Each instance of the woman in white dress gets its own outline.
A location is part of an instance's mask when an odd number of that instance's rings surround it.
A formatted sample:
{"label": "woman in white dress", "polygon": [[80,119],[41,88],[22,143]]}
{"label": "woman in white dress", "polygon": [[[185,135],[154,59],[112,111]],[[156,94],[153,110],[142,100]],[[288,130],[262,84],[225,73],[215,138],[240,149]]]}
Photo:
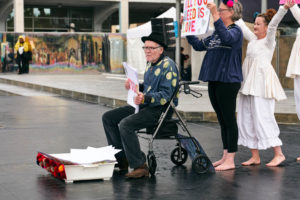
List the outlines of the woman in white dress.
{"label": "woman in white dress", "polygon": [[274,151],[274,157],[270,162],[265,165],[270,166],[277,166],[285,160],[285,157],[282,152],[281,147],[282,143],[279,137],[280,131],[274,115],[275,105],[275,101],[286,99],[286,96],[274,69],[271,63],[276,44],[275,38],[278,25],[290,7],[294,5],[293,0],[287,0],[284,6],[280,6],[277,14],[275,9],[269,9],[265,14],[261,14],[256,17],[254,27],[254,33],[248,28],[242,19],[236,22],[242,29],[245,39],[249,41],[246,56],[242,67],[244,80],[241,86],[238,107],[238,114],[237,119],[239,131],[239,135],[238,144],[245,146],[251,149],[252,157],[247,161],[242,163],[242,165],[247,165],[260,164],[259,150],[265,149],[273,147]]}
{"label": "woman in white dress", "polygon": [[[299,121],[300,119],[300,28],[298,28],[297,32],[297,36],[293,46],[288,65],[287,69],[286,76],[294,79],[294,94],[295,98],[296,110],[298,117]],[[300,9],[297,4],[290,8],[290,9],[294,17],[300,25]],[[300,157],[296,159],[300,162]]]}

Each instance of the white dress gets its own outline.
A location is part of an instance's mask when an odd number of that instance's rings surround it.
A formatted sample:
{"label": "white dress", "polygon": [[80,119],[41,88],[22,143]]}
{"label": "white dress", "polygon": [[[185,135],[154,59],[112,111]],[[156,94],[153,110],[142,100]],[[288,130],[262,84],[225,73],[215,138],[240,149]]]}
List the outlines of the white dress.
{"label": "white dress", "polygon": [[[286,75],[287,77],[294,78],[294,94],[295,98],[296,110],[299,120],[300,120],[300,28],[298,28],[297,33],[296,39],[293,46],[288,64]],[[300,8],[297,6],[299,5],[295,5],[291,8],[290,9],[294,17],[298,22],[300,25]]]}
{"label": "white dress", "polygon": [[[296,39],[293,46],[288,64],[286,75],[287,77],[294,78],[298,75],[299,77],[300,73],[300,28],[298,28],[297,33]],[[297,6],[299,5],[295,5],[291,8],[290,9],[294,17],[298,22],[300,25],[300,8]]]}
{"label": "white dress", "polygon": [[249,41],[248,45],[245,59],[242,67],[243,69],[243,76],[244,80],[242,84],[240,92],[245,95],[249,95],[280,100],[286,99],[286,96],[278,78],[274,69],[271,63],[276,44],[275,38],[278,25],[284,16],[287,12],[287,10],[281,6],[278,11],[269,24],[267,34],[265,38],[258,40],[256,36],[245,24],[242,19],[241,19],[234,23],[241,27],[245,39]]}
{"label": "white dress", "polygon": [[280,131],[274,115],[275,107],[275,100],[281,100],[286,99],[286,96],[274,69],[271,63],[276,44],[275,38],[278,25],[287,12],[288,11],[281,6],[278,11],[269,24],[266,37],[262,39],[257,39],[256,35],[248,28],[242,19],[236,22],[237,25],[241,27],[245,39],[249,41],[245,59],[242,67],[244,80],[241,87],[238,105],[238,112],[237,119],[239,134],[238,144],[253,149],[266,149],[270,147],[281,146],[282,142],[279,138]]}

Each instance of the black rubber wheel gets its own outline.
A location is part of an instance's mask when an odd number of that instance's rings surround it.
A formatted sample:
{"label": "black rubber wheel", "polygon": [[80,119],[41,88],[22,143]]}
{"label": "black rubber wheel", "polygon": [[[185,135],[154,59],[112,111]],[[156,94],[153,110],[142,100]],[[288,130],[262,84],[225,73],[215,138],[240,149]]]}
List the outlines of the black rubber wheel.
{"label": "black rubber wheel", "polygon": [[192,168],[195,172],[199,174],[206,173],[208,170],[209,166],[209,162],[210,162],[207,156],[201,155],[202,154],[198,155],[193,159],[192,164]]}
{"label": "black rubber wheel", "polygon": [[157,164],[155,155],[153,153],[149,153],[147,156],[148,165],[150,174],[151,174],[153,177],[156,171],[157,165]]}
{"label": "black rubber wheel", "polygon": [[[176,147],[171,153],[171,157],[170,155],[171,160],[175,165],[179,166],[183,164],[187,161],[188,155],[187,151],[182,147],[180,148],[181,147]],[[181,152],[180,154],[180,150],[181,148]]]}

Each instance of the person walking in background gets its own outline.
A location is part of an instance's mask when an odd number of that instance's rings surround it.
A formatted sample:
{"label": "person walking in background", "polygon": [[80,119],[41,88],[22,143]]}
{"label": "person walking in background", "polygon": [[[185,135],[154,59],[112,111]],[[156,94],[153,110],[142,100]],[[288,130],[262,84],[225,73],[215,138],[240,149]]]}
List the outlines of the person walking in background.
{"label": "person walking in background", "polygon": [[[1,47],[3,51],[4,52],[1,52],[2,69],[2,73],[4,73],[8,71],[8,62],[9,62],[12,60],[8,57],[9,53],[9,49],[8,45],[7,45],[3,43],[1,46]],[[4,45],[4,49],[3,47]]]}
{"label": "person walking in background", "polygon": [[15,50],[17,53],[16,61],[18,65],[19,70],[18,74],[21,74],[26,73],[27,67],[27,60],[26,55],[29,49],[29,43],[25,42],[25,37],[21,35],[21,36],[18,37],[18,40],[16,44],[15,45]]}
{"label": "person walking in background", "polygon": [[258,15],[255,20],[254,29],[254,33],[248,28],[242,19],[238,20],[236,24],[241,27],[245,39],[249,41],[247,49],[246,57],[243,64],[243,74],[244,80],[241,87],[239,99],[237,120],[238,120],[239,135],[238,144],[245,146],[251,149],[252,157],[247,161],[241,164],[246,166],[256,164],[260,164],[259,150],[265,149],[273,147],[274,153],[274,157],[270,162],[265,165],[270,166],[277,166],[285,160],[281,147],[282,142],[279,138],[280,131],[274,115],[275,107],[275,101],[286,99],[286,96],[274,69],[271,63],[276,44],[275,38],[278,25],[290,7],[294,4],[292,0],[287,0],[284,6],[280,6],[277,14],[275,9],[268,9],[266,13]]}
{"label": "person walking in background", "polygon": [[215,29],[214,33],[210,36],[201,40],[194,36],[187,36],[188,41],[196,51],[207,51],[203,61],[199,77],[199,79],[208,83],[208,92],[211,103],[217,115],[218,120],[221,127],[221,131],[223,146],[223,155],[221,159],[213,164],[218,172],[235,168],[234,156],[237,151],[238,130],[235,113],[236,107],[236,98],[242,82],[242,70],[241,66],[242,60],[242,51],[243,35],[241,30],[234,22],[242,17],[242,6],[240,2],[229,0],[222,0],[218,9],[214,3],[208,3],[207,7],[210,11],[213,17]]}
{"label": "person walking in background", "polygon": [[5,60],[5,64],[6,72],[12,72],[14,69],[14,55],[13,50],[12,48],[8,48],[8,49],[6,53]]}
{"label": "person walking in background", "polygon": [[[297,33],[296,39],[293,46],[288,64],[287,69],[286,76],[294,79],[294,93],[296,108],[297,115],[299,120],[300,120],[300,28],[298,28]],[[300,26],[300,8],[297,6],[299,5],[295,5],[290,8],[290,9],[294,17],[299,24]],[[297,160],[300,161],[300,157],[298,157]]]}

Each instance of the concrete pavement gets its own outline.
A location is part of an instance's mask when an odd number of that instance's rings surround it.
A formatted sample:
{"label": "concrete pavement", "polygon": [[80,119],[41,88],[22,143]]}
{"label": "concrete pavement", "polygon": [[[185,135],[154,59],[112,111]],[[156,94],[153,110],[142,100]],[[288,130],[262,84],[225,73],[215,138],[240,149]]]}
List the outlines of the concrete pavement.
{"label": "concrete pavement", "polygon": [[[127,93],[124,89],[124,82],[126,79],[125,75],[107,74],[102,74],[91,75],[83,74],[85,75],[71,74],[66,75],[60,74],[25,74],[21,75],[11,74],[6,74],[0,75],[0,90],[19,95],[30,94],[30,92],[40,92],[42,96],[51,94],[88,102],[99,104],[111,107],[117,107],[126,104]],[[191,87],[204,95],[198,99],[190,95],[180,94],[180,97],[178,109],[187,121],[191,121],[198,122],[202,121],[215,122],[217,121],[216,116],[210,103],[207,91],[207,87],[205,83]],[[279,124],[300,124],[295,111],[295,105],[293,93],[293,90],[286,90],[286,92],[288,99],[276,103],[275,116]],[[20,90],[24,90],[27,89],[27,91],[20,92]]]}

